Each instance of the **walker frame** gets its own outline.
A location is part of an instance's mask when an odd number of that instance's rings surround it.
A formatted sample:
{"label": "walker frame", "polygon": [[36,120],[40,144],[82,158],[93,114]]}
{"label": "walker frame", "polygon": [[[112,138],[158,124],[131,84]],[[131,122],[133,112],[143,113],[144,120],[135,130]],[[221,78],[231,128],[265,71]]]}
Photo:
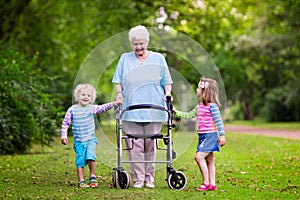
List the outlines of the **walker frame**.
{"label": "walker frame", "polygon": [[[164,107],[151,104],[141,104],[129,106],[122,110],[121,109],[121,105],[116,108],[116,120],[117,142],[117,153],[118,151],[117,167],[113,169],[112,177],[113,187],[123,189],[128,189],[130,185],[130,176],[128,172],[122,167],[123,163],[161,163],[166,164],[166,180],[170,189],[181,190],[185,188],[187,181],[186,177],[183,172],[175,170],[172,165],[173,159],[177,158],[176,157],[176,153],[173,151],[172,130],[175,126],[172,122],[172,109],[171,96],[167,96],[167,109]],[[167,112],[168,116],[167,125],[167,135],[159,134],[139,134],[133,135],[129,134],[125,135],[122,130],[122,117],[125,112],[137,109],[152,109],[159,110]],[[130,139],[134,140],[143,139],[147,139],[145,138],[156,140],[156,146],[157,150],[166,150],[166,160],[152,161],[123,160],[122,155],[123,150],[129,150],[133,148],[134,144],[131,148],[125,149],[122,146],[122,141],[125,139]],[[158,141],[159,139],[163,140],[163,141],[167,148],[158,148]]]}

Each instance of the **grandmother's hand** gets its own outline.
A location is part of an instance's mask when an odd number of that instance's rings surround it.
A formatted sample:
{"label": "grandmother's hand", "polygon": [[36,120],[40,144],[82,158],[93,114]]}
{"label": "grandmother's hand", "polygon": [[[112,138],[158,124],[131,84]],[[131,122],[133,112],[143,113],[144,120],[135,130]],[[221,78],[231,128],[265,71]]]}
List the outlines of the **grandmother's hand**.
{"label": "grandmother's hand", "polygon": [[115,101],[119,102],[118,103],[118,104],[122,104],[123,102],[123,98],[122,93],[118,92],[120,93],[117,93],[115,97]]}
{"label": "grandmother's hand", "polygon": [[171,98],[171,102],[173,102],[173,97],[170,95],[165,95],[164,98],[165,102],[167,102],[167,97],[170,96]]}

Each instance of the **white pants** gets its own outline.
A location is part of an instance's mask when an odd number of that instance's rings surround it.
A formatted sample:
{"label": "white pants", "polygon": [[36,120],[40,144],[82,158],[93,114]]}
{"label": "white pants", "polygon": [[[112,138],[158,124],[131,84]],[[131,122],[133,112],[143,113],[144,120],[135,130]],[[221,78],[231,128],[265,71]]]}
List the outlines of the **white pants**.
{"label": "white pants", "polygon": [[[156,140],[148,139],[126,139],[126,144],[127,148],[132,147],[134,148],[128,151],[128,156],[129,160],[144,161],[155,161],[156,149]],[[150,122],[152,123],[142,122],[137,123],[133,122],[123,121],[122,126],[123,124],[123,130],[125,134],[160,134],[162,126],[162,122]],[[154,183],[155,163],[131,163],[130,166],[132,174],[133,180],[135,182],[140,181],[138,182]]]}

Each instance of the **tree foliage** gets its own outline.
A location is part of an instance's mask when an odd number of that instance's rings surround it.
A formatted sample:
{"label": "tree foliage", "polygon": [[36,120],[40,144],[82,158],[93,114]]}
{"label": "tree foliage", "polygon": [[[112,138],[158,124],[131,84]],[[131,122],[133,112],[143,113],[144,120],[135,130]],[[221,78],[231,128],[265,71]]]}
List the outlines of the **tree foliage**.
{"label": "tree foliage", "polygon": [[236,59],[242,60],[240,67],[244,69],[244,79],[241,85],[239,100],[245,103],[244,108],[249,111],[253,111],[250,116],[245,115],[246,119],[250,119],[254,116],[260,115],[268,120],[275,121],[281,121],[300,120],[299,115],[300,113],[298,109],[294,109],[291,113],[291,108],[299,108],[299,98],[295,94],[299,93],[299,67],[300,62],[299,58],[300,52],[300,47],[298,42],[300,25],[295,18],[297,14],[300,15],[298,11],[300,7],[299,3],[292,3],[292,1],[276,1],[272,2],[268,1],[258,3],[263,8],[257,15],[256,19],[250,27],[252,30],[235,36],[230,49],[233,52]]}
{"label": "tree foliage", "polygon": [[[82,1],[67,0],[63,1],[55,0],[50,1],[40,0],[33,0],[13,1],[0,0],[0,43],[3,48],[13,47],[18,55],[25,55],[26,58],[20,58],[22,62],[27,59],[29,63],[33,64],[31,60],[35,55],[39,55],[34,62],[34,67],[28,68],[32,76],[36,76],[39,84],[43,85],[40,95],[50,95],[44,100],[58,107],[67,108],[71,103],[73,84],[80,66],[88,54],[100,43],[113,36],[140,24],[150,27],[171,28],[190,37],[204,47],[214,60],[219,69],[225,84],[228,102],[241,106],[241,111],[245,119],[252,119],[256,117],[272,121],[287,121],[300,120],[299,99],[298,95],[300,88],[300,58],[300,29],[299,17],[300,2],[296,0],[238,0],[230,1],[208,0],[182,0],[170,1],[148,0],[143,1],[125,0],[110,1],[106,0]],[[187,61],[183,61],[170,52],[164,52],[169,64],[181,73],[191,84],[196,86],[199,77],[195,74]],[[102,103],[111,99],[107,94],[112,90],[111,77],[115,67],[115,60],[105,72],[103,79],[99,81],[101,86],[98,101]],[[5,54],[3,49],[1,56],[2,64],[7,65],[2,61],[10,59],[13,53]],[[20,128],[24,121],[15,121]],[[46,74],[48,78],[41,78],[40,74]],[[23,79],[10,79],[21,85],[18,81]],[[186,52],[193,51],[186,46]],[[30,86],[24,88],[30,92]],[[28,109],[34,117],[35,113]],[[11,115],[6,113],[6,119]],[[33,129],[33,133],[39,132]]]}

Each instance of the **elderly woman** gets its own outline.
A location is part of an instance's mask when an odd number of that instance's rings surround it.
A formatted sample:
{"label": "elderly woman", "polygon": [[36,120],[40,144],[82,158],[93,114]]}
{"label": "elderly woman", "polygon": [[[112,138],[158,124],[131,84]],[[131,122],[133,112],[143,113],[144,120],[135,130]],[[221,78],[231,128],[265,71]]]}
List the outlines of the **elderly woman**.
{"label": "elderly woman", "polygon": [[[152,104],[160,106],[165,106],[165,96],[171,95],[172,81],[165,58],[162,54],[147,50],[147,47],[150,39],[148,30],[143,26],[139,25],[131,29],[128,34],[133,51],[121,55],[112,81],[115,85],[116,99],[122,102],[122,108],[124,109],[128,106],[140,104]],[[129,111],[124,113],[122,120],[123,130],[125,134],[157,134],[161,132],[163,122],[166,121],[166,114],[158,110],[151,110],[140,109]],[[127,139],[126,144],[128,148],[133,147],[128,153],[129,160],[144,161],[154,161],[156,153],[156,145],[155,140],[147,139],[140,139],[132,141],[131,139]],[[141,188],[145,186],[149,188],[155,188],[154,179],[155,163],[138,163],[132,162],[130,166],[134,183],[133,188]]]}

